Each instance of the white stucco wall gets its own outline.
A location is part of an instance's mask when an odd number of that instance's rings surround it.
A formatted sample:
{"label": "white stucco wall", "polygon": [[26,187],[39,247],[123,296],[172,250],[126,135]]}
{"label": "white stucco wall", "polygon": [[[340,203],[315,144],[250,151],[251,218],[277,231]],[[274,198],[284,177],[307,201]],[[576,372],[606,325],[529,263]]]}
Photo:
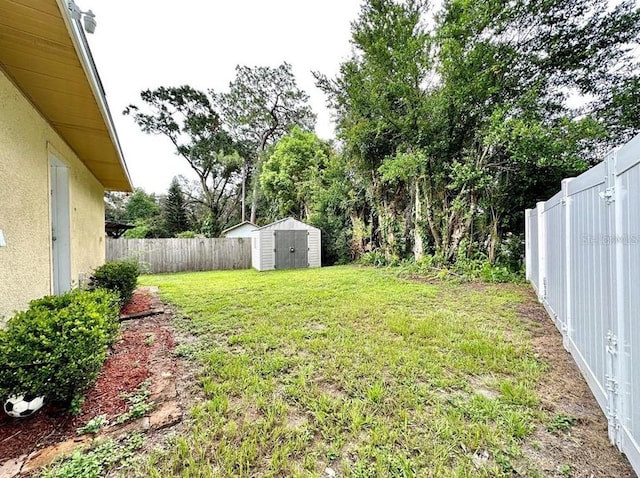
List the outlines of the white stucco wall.
{"label": "white stucco wall", "polygon": [[50,155],[53,154],[69,168],[69,188],[71,243],[71,278],[77,282],[80,271],[87,273],[104,262],[104,218],[103,187],[0,68],[0,228],[4,233],[7,247],[0,247],[0,324],[16,310],[26,308],[30,300],[52,293],[50,190]]}

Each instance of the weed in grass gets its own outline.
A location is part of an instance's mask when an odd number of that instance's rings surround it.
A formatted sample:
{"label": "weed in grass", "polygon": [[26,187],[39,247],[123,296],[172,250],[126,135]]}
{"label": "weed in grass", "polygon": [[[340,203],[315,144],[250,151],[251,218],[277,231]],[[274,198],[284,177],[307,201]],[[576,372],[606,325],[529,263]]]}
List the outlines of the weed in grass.
{"label": "weed in grass", "polygon": [[98,415],[90,420],[83,426],[77,429],[77,435],[89,434],[88,433],[94,434],[100,431],[101,429],[109,424],[108,420],[106,415]]}
{"label": "weed in grass", "polygon": [[155,340],[155,338],[154,334],[148,333],[150,334],[146,334],[144,341],[144,345],[147,346],[152,346]]}
{"label": "weed in grass", "polygon": [[177,357],[184,358],[190,360],[196,360],[202,351],[202,347],[197,344],[185,343],[183,344],[179,344],[174,348],[173,354]]}
{"label": "weed in grass", "polygon": [[59,461],[43,469],[40,474],[39,478],[97,478],[103,475],[117,464],[124,468],[131,466],[136,451],[144,445],[144,436],[137,434],[132,434],[121,442],[117,442],[110,438],[100,439],[88,450],[80,449],[74,451],[70,458]]}
{"label": "weed in grass", "polygon": [[554,415],[550,421],[547,425],[547,430],[553,433],[557,433],[561,431],[568,431],[576,424],[578,420],[574,417],[561,413]]}
{"label": "weed in grass", "polygon": [[563,476],[569,478],[572,476],[572,469],[571,465],[568,464],[558,465],[557,471]]}
{"label": "weed in grass", "polygon": [[383,400],[385,393],[385,386],[382,382],[376,381],[370,387],[367,392],[367,398],[375,403],[379,403]]}
{"label": "weed in grass", "polygon": [[525,383],[515,383],[511,380],[506,380],[500,384],[500,391],[504,400],[509,403],[516,405],[527,406],[536,406],[539,400],[534,391]]}
{"label": "weed in grass", "polygon": [[130,420],[134,420],[142,417],[152,410],[154,405],[147,401],[150,395],[150,390],[151,380],[145,380],[136,391],[130,394],[124,394],[123,397],[130,403],[127,411],[116,418],[115,423],[120,424],[124,423]]}

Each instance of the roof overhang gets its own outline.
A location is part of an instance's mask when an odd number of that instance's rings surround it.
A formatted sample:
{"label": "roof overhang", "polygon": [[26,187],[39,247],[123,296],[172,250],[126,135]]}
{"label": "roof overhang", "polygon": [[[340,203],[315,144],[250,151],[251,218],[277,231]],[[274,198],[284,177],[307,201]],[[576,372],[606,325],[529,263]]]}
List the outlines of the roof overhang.
{"label": "roof overhang", "polygon": [[244,221],[240,223],[239,223],[224,230],[223,230],[221,234],[225,234],[232,231],[242,227],[246,225],[248,225],[252,227],[257,228],[258,226],[249,221]]}
{"label": "roof overhang", "polygon": [[71,19],[66,0],[0,0],[0,67],[11,79],[107,190],[132,191],[132,185],[105,97],[103,89],[83,31],[78,21]]}

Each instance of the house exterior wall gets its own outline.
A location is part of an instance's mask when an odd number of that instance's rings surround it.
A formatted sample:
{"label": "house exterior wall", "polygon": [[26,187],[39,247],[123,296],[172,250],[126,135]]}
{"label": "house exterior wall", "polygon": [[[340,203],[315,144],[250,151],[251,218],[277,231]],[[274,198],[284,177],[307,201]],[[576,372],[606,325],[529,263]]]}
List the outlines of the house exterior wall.
{"label": "house exterior wall", "polygon": [[0,325],[13,314],[14,310],[25,309],[30,300],[52,293],[50,185],[50,156],[54,155],[69,168],[71,279],[77,283],[79,273],[87,273],[104,262],[104,218],[103,187],[74,153],[18,89],[0,68],[0,225],[6,240],[6,247],[0,247]]}
{"label": "house exterior wall", "polygon": [[252,237],[252,231],[256,229],[256,226],[248,224],[244,224],[232,230],[231,230],[224,234],[224,237],[229,238],[247,238]]}

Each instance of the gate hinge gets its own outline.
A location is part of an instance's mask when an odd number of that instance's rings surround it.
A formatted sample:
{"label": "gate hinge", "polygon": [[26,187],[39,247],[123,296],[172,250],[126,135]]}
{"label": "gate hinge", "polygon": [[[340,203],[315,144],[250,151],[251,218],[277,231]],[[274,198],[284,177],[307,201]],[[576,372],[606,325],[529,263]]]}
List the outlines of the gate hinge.
{"label": "gate hinge", "polygon": [[609,422],[609,426],[617,430],[619,429],[620,425],[619,426],[618,416],[613,406],[607,406],[605,411],[606,411],[607,418]]}
{"label": "gate hinge", "polygon": [[619,393],[618,392],[618,381],[613,377],[609,375],[606,375],[606,385],[605,385],[607,390],[615,394]]}
{"label": "gate hinge", "polygon": [[606,200],[607,204],[612,204],[615,200],[615,189],[614,187],[610,187],[608,188],[607,188],[603,191],[599,193],[600,198]]}
{"label": "gate hinge", "polygon": [[616,335],[609,331],[606,338],[607,340],[606,352],[614,356],[617,352],[618,344]]}

